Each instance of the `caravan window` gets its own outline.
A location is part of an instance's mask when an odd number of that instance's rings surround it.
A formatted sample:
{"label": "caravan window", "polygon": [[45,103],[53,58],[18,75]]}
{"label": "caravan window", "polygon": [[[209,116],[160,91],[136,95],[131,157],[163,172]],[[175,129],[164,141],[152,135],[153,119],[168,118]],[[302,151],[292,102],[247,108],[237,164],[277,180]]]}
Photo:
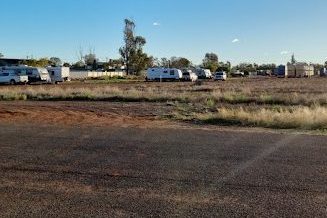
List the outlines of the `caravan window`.
{"label": "caravan window", "polygon": [[9,76],[9,73],[1,73],[0,76],[7,77],[5,76]]}
{"label": "caravan window", "polygon": [[27,69],[26,71],[26,75],[33,75],[33,73],[32,69]]}
{"label": "caravan window", "polygon": [[26,75],[26,69],[19,69],[15,71],[16,75]]}
{"label": "caravan window", "polygon": [[168,71],[166,70],[162,73],[168,73]]}
{"label": "caravan window", "polygon": [[175,71],[173,70],[171,70],[170,73],[170,75],[175,75]]}
{"label": "caravan window", "polygon": [[34,68],[32,71],[32,75],[37,75],[35,76],[39,75],[39,73],[38,69]]}
{"label": "caravan window", "polygon": [[20,69],[16,69],[12,71],[17,75],[21,75],[21,70]]}

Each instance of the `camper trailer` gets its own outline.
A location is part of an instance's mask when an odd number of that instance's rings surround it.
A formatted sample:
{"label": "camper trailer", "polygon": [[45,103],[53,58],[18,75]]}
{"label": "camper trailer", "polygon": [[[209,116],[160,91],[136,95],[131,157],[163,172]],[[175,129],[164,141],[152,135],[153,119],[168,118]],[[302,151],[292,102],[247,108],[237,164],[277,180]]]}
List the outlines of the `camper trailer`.
{"label": "camper trailer", "polygon": [[211,79],[213,78],[212,75],[211,71],[209,69],[205,69],[200,68],[196,69],[196,73],[199,79]]}
{"label": "camper trailer", "polygon": [[184,69],[182,70],[183,74],[183,81],[190,81],[194,82],[198,80],[198,76],[191,70],[187,69]]}
{"label": "camper trailer", "polygon": [[151,68],[147,70],[146,82],[147,81],[179,81],[182,79],[183,75],[181,70],[174,68]]}
{"label": "camper trailer", "polygon": [[24,75],[28,76],[28,83],[51,83],[51,79],[47,70],[48,69],[36,67],[22,66],[11,66],[9,67],[4,67],[1,69],[6,70],[10,70],[14,72],[18,75],[20,75],[24,76]]}
{"label": "camper trailer", "polygon": [[52,83],[59,83],[72,80],[70,78],[70,68],[68,67],[48,67],[47,69],[49,73]]}

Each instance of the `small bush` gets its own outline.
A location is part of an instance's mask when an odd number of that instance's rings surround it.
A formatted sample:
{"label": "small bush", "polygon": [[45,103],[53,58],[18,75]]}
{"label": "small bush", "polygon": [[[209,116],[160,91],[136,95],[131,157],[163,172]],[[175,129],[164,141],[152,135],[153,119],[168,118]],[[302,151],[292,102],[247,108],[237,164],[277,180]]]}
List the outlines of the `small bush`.
{"label": "small bush", "polygon": [[206,99],[206,100],[205,104],[206,102],[206,107],[211,108],[211,109],[215,107],[216,103],[214,99],[210,98]]}

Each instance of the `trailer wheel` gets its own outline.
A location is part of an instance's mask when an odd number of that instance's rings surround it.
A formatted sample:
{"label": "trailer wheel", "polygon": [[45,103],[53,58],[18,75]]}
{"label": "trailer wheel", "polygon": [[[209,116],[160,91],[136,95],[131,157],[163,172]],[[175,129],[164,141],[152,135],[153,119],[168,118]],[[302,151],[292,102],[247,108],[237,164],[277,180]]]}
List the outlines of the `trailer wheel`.
{"label": "trailer wheel", "polygon": [[15,85],[16,83],[16,81],[12,79],[11,81],[10,79],[10,85]]}

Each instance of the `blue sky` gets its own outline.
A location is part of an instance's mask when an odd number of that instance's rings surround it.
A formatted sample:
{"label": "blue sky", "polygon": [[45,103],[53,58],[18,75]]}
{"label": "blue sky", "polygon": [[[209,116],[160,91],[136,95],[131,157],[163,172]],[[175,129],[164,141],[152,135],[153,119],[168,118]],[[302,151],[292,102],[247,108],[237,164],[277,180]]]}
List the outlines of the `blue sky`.
{"label": "blue sky", "polygon": [[230,60],[234,65],[240,62],[275,63],[279,64],[287,62],[294,51],[297,60],[324,63],[327,59],[327,0],[321,0],[127,0],[123,1],[113,0],[1,0],[0,17],[1,30],[0,35],[0,51],[7,57],[21,57],[32,56],[36,58],[57,56],[66,61],[72,62],[77,60],[77,54],[80,47],[86,52],[92,47],[100,59],[113,58],[119,57],[118,50],[122,44],[123,19],[132,18],[137,24],[137,33],[147,38],[146,52],[156,57],[162,57],[181,56],[189,58],[194,64],[199,64],[203,58],[206,52],[216,52],[222,61]]}

